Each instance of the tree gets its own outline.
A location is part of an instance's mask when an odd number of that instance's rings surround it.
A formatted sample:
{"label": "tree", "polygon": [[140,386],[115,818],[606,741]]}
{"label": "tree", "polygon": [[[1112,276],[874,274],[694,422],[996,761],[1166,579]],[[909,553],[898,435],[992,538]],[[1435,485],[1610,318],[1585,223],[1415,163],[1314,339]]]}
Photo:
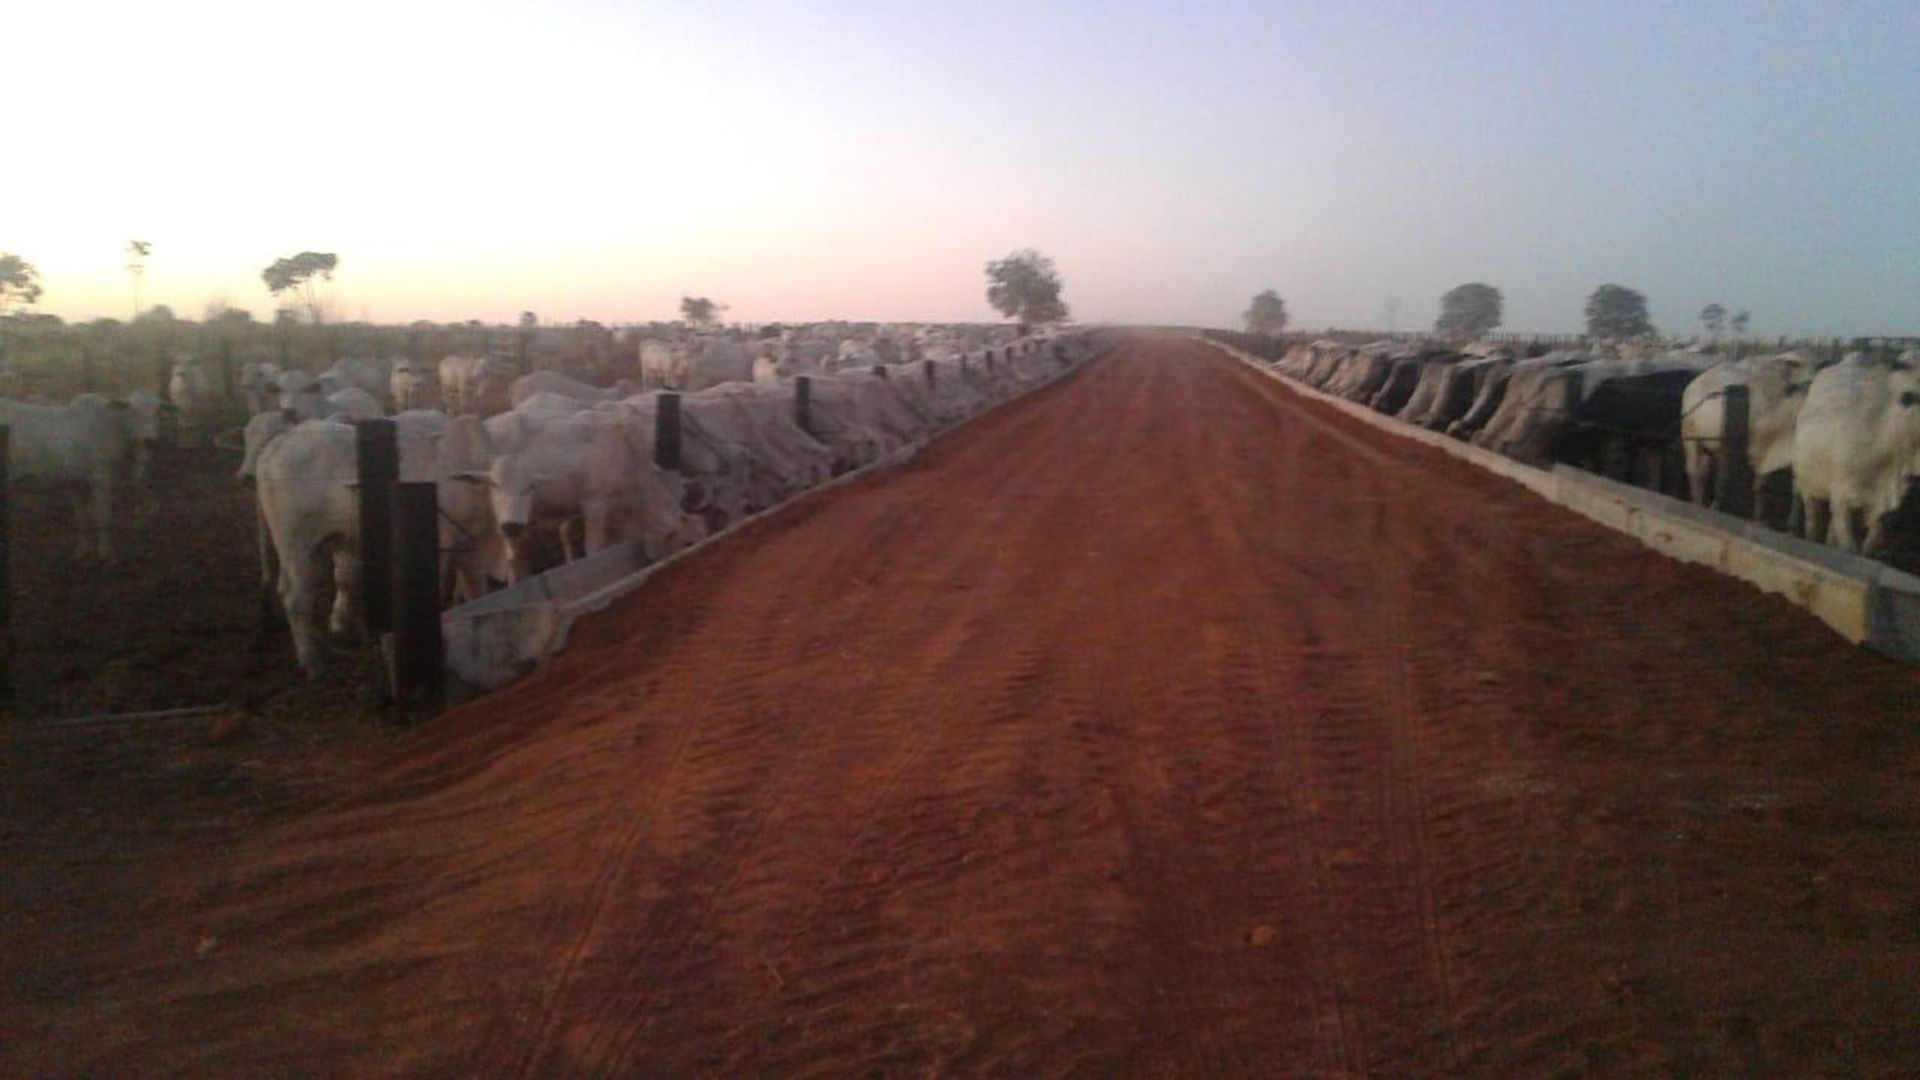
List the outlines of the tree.
{"label": "tree", "polygon": [[519,328],[524,331],[530,331],[538,327],[538,317],[533,311],[523,311],[520,315],[518,321]]}
{"label": "tree", "polygon": [[135,324],[164,326],[172,324],[176,317],[169,305],[162,303],[154,305],[135,319]]}
{"label": "tree", "polygon": [[42,293],[37,269],[18,255],[0,252],[0,317],[20,311],[36,302]]}
{"label": "tree", "polygon": [[1750,311],[1741,308],[1731,319],[1731,328],[1736,338],[1744,337],[1750,322]]}
{"label": "tree", "polygon": [[1003,315],[1017,320],[1024,329],[1066,319],[1069,307],[1061,300],[1062,285],[1051,259],[1034,249],[1023,249],[985,266],[989,285],[986,296],[990,304]]}
{"label": "tree", "polygon": [[1440,298],[1441,312],[1435,324],[1435,333],[1440,337],[1458,340],[1476,340],[1503,322],[1503,296],[1497,288],[1484,283],[1474,282],[1453,287]]}
{"label": "tree", "polygon": [[137,240],[129,240],[124,250],[125,266],[133,280],[133,318],[138,319],[141,309],[140,298],[141,286],[147,259],[150,254],[152,245],[149,241]]}
{"label": "tree", "polygon": [[1269,288],[1254,296],[1249,307],[1242,315],[1248,333],[1275,336],[1283,332],[1288,320],[1288,314],[1283,300],[1273,289]]}
{"label": "tree", "polygon": [[1601,339],[1624,340],[1653,333],[1645,297],[1637,291],[1615,284],[1603,284],[1590,295],[1585,306],[1587,331],[1590,336]]}
{"label": "tree", "polygon": [[336,254],[304,251],[294,256],[278,259],[262,272],[262,277],[271,294],[277,297],[290,290],[298,293],[299,301],[306,309],[312,322],[317,325],[322,321],[322,305],[318,293],[318,283],[331,280],[338,261]]}
{"label": "tree", "polygon": [[1716,341],[1726,324],[1727,314],[1726,308],[1718,302],[1714,302],[1705,306],[1700,313],[1700,321],[1708,333],[1710,341]]}
{"label": "tree", "polygon": [[706,329],[716,324],[719,313],[727,310],[727,306],[705,297],[682,296],[680,303],[680,309],[683,321],[695,327]]}

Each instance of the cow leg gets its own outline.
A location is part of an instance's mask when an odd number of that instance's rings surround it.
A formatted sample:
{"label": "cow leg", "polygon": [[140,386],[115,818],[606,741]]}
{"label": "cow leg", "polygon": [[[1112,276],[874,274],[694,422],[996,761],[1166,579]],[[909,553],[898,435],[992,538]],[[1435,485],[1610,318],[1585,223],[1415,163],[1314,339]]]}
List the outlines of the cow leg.
{"label": "cow leg", "polygon": [[1854,508],[1849,504],[1835,498],[1830,504],[1830,527],[1833,545],[1847,551],[1857,551],[1859,546],[1859,535],[1857,531]]}
{"label": "cow leg", "polygon": [[298,663],[310,679],[318,678],[325,665],[313,621],[313,589],[311,557],[302,558],[297,557],[281,559],[278,584],[281,603],[293,641]]}
{"label": "cow leg", "polygon": [[596,553],[610,545],[612,532],[611,507],[604,501],[593,501],[584,506],[580,526],[582,541],[580,552],[581,556]]}
{"label": "cow leg", "polygon": [[570,517],[561,522],[558,530],[563,552],[563,559],[567,562],[576,561],[584,555],[582,540],[583,526],[581,520]]}
{"label": "cow leg", "polygon": [[347,636],[353,632],[358,622],[358,602],[362,569],[358,553],[343,544],[338,544],[333,548],[332,559],[334,568],[335,598],[329,622],[329,631],[336,636]]}
{"label": "cow leg", "polygon": [[1830,535],[1832,523],[1832,504],[1830,499],[1810,497],[1806,500],[1806,514],[1808,526],[1807,539],[1823,544],[1832,543]]}
{"label": "cow leg", "polygon": [[1789,494],[1789,506],[1786,530],[1789,534],[1805,538],[1807,534],[1807,528],[1806,501],[1796,491]]}

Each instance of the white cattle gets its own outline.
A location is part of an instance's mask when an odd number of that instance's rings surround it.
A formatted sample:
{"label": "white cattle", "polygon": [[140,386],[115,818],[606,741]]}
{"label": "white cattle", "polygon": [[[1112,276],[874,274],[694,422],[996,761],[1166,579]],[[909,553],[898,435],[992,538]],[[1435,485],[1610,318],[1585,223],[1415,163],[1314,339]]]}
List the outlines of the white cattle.
{"label": "white cattle", "polygon": [[638,360],[641,382],[644,388],[678,387],[684,384],[686,373],[686,351],[677,342],[651,338],[640,341],[638,348]]}
{"label": "white cattle", "polygon": [[282,373],[278,365],[271,362],[253,362],[245,364],[240,374],[239,387],[245,400],[249,415],[255,414],[280,407],[280,391],[277,383]]}
{"label": "white cattle", "polygon": [[439,373],[442,396],[448,413],[456,415],[467,413],[489,416],[505,411],[511,407],[509,396],[510,387],[517,374],[517,366],[510,360],[498,356],[475,357],[450,356],[440,360]]}
{"label": "white cattle", "polygon": [[[680,462],[676,470],[684,484],[683,505],[688,512],[699,514],[711,531],[719,531],[766,502],[755,504],[755,463],[752,451],[735,440],[706,394],[681,395]],[[646,438],[647,459],[652,462],[657,433],[659,392],[649,392],[595,407],[599,412],[630,417]]]}
{"label": "white cattle", "polygon": [[338,358],[320,378],[336,383],[328,392],[335,393],[341,390],[358,387],[378,399],[383,398],[391,392],[393,363],[386,359],[361,357]]}
{"label": "white cattle", "polygon": [[495,453],[485,425],[478,417],[468,415],[451,418],[441,433],[435,465],[439,485],[440,541],[444,556],[442,566],[442,602],[456,604],[485,595],[491,580],[506,581],[510,575],[508,552],[495,522],[488,488],[465,479],[487,473]]}
{"label": "white cattle", "polygon": [[360,387],[355,386],[333,392],[327,396],[324,412],[324,417],[349,422],[378,419],[386,415],[381,403],[371,393]]}
{"label": "white cattle", "polygon": [[434,404],[434,390],[432,370],[426,362],[407,358],[400,358],[393,363],[388,389],[396,410],[402,411],[427,408]]}
{"label": "white cattle", "polygon": [[547,391],[540,391],[524,397],[513,406],[512,412],[532,412],[536,413],[551,412],[572,413],[595,407],[597,403],[576,398],[563,394]]}
{"label": "white cattle", "polygon": [[509,388],[508,396],[510,404],[517,409],[524,400],[537,394],[562,396],[589,404],[618,400],[640,392],[641,386],[629,380],[620,380],[613,388],[601,388],[556,371],[544,370],[533,372],[513,380]]}
{"label": "white cattle", "polygon": [[1728,386],[1746,386],[1749,398],[1748,459],[1756,489],[1754,506],[1760,505],[1758,488],[1770,474],[1791,467],[1796,420],[1818,365],[1806,354],[1789,352],[1773,356],[1757,356],[1721,363],[1700,374],[1687,385],[1682,397],[1681,431],[1690,495],[1695,504],[1707,505],[1719,502],[1719,493],[1708,490],[1718,461],[1724,418],[1723,393]]}
{"label": "white cattle", "polygon": [[153,450],[159,441],[161,430],[161,412],[165,406],[156,396],[144,389],[129,394],[126,399],[125,427],[131,443],[132,461],[132,478],[136,484],[143,484],[147,480]]}
{"label": "white cattle", "polygon": [[280,408],[293,411],[302,420],[318,419],[325,415],[327,390],[309,372],[295,369],[281,372],[276,381]]}
{"label": "white cattle", "polygon": [[79,526],[78,551],[82,559],[113,560],[112,527],[112,497],[115,471],[131,447],[125,406],[116,406],[97,394],[81,394],[65,405],[32,404],[0,399],[0,422],[10,427],[10,474],[13,479],[42,481],[73,493]]}
{"label": "white cattle", "polygon": [[1808,538],[1854,551],[1877,552],[1882,538],[1882,517],[1898,507],[1910,481],[1920,470],[1920,372],[1908,365],[1888,365],[1854,353],[1814,376],[1796,420],[1792,454],[1796,497],[1804,502],[1802,518]]}
{"label": "white cattle", "polygon": [[[276,556],[261,567],[280,597],[300,664],[310,677],[317,677],[324,666],[318,634],[313,624],[317,561],[330,555],[334,572],[335,599],[329,625],[334,634],[348,633],[356,623],[359,586],[357,486],[357,434],[353,425],[335,420],[296,421],[292,413],[261,413],[248,424],[250,449],[241,474],[254,480],[259,510]],[[414,411],[395,417],[402,481],[435,481],[434,442],[447,420],[441,413]]]}
{"label": "white cattle", "polygon": [[744,342],[710,337],[696,340],[689,344],[686,356],[686,369],[680,389],[695,391],[729,382],[751,382],[754,377],[754,354]]}
{"label": "white cattle", "polygon": [[580,534],[561,529],[568,559],[577,558],[626,540],[640,540],[647,557],[657,559],[704,534],[704,528],[681,512],[682,488],[677,478],[656,468],[651,459],[651,432],[628,416],[590,411],[552,418],[518,449],[497,455],[485,472],[469,472],[458,478],[487,488],[495,520],[509,552],[509,580],[519,581],[531,571],[526,542],[530,530],[542,521],[580,522]]}
{"label": "white cattle", "polygon": [[178,411],[180,429],[183,434],[190,432],[197,436],[204,436],[211,424],[215,403],[208,378],[195,359],[182,358],[174,361],[168,383],[168,397]]}

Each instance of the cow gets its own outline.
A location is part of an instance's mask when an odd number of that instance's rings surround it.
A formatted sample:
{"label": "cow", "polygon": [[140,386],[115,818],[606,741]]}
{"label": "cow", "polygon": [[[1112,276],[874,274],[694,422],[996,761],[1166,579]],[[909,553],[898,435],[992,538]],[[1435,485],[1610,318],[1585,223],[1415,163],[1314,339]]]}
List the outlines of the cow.
{"label": "cow", "polygon": [[360,357],[338,358],[320,378],[333,384],[327,393],[333,393],[356,387],[379,399],[385,399],[391,392],[393,362],[385,359]]}
{"label": "cow", "polygon": [[34,404],[0,399],[0,421],[10,429],[10,477],[17,480],[38,480],[70,492],[75,500],[75,519],[80,525],[76,548],[81,559],[111,563],[116,558],[112,541],[113,490],[116,470],[132,449],[126,405],[117,406],[97,394],[82,394],[63,405]]}
{"label": "cow", "polygon": [[620,380],[613,388],[601,388],[556,371],[541,370],[513,379],[508,392],[508,400],[517,409],[525,399],[540,394],[570,398],[589,405],[624,398],[640,392],[640,386],[628,380]]}
{"label": "cow", "polygon": [[[359,589],[357,434],[353,425],[336,420],[300,420],[291,410],[257,415],[248,424],[249,451],[240,473],[255,485],[258,510],[272,544],[272,559],[262,559],[263,579],[278,593],[292,636],[298,661],[310,678],[318,678],[324,666],[319,637],[313,625],[317,562],[325,556],[332,560],[335,597],[328,628],[335,634],[346,634],[355,627]],[[401,481],[434,481],[434,444],[447,419],[441,414],[416,411],[395,416]]]}
{"label": "cow", "polygon": [[1886,363],[1855,353],[1814,375],[1796,419],[1791,459],[1802,530],[1809,539],[1872,555],[1879,553],[1885,540],[1883,518],[1899,508],[1910,480],[1920,471],[1920,371],[1903,362]]}
{"label": "cow", "polygon": [[1504,356],[1465,357],[1452,363],[1432,365],[1425,370],[1413,395],[1399,414],[1400,419],[1432,430],[1443,431],[1453,422],[1466,414],[1481,390],[1495,373],[1505,371],[1512,361]]}
{"label": "cow", "polygon": [[434,390],[432,369],[427,363],[409,358],[399,358],[393,364],[388,390],[395,409],[401,411],[428,408],[434,404]]}
{"label": "cow", "polygon": [[359,386],[351,386],[327,395],[323,412],[324,417],[350,422],[383,418],[385,410],[375,396]]}
{"label": "cow", "polygon": [[751,382],[754,377],[754,356],[752,350],[743,342],[717,337],[698,338],[689,345],[686,355],[686,367],[680,389],[695,391],[729,382]]}
{"label": "cow", "polygon": [[631,417],[593,411],[553,418],[515,450],[498,454],[485,471],[466,472],[455,479],[485,487],[508,554],[509,581],[518,582],[532,571],[527,542],[530,531],[545,519],[580,524],[580,530],[561,528],[568,559],[583,557],[625,540],[639,540],[646,556],[656,559],[705,534],[705,528],[684,515],[679,478],[658,469],[651,459],[651,431]]}
{"label": "cow", "polygon": [[239,379],[239,387],[249,415],[256,414],[281,407],[278,381],[282,373],[279,365],[271,362],[250,362],[243,366]]}
{"label": "cow", "polygon": [[174,360],[168,382],[168,398],[178,411],[181,435],[184,439],[189,432],[201,438],[209,431],[216,405],[208,378],[196,360],[188,357]]}
{"label": "cow", "polygon": [[447,356],[440,361],[439,372],[441,391],[447,412],[452,415],[470,413],[487,416],[506,411],[512,406],[509,397],[510,386],[518,373],[515,363],[503,357],[489,355],[481,357]]}
{"label": "cow", "polygon": [[1755,485],[1755,507],[1763,506],[1759,495],[1770,477],[1791,470],[1796,420],[1819,364],[1806,354],[1792,352],[1771,356],[1757,356],[1723,362],[1698,375],[1687,386],[1682,399],[1681,434],[1690,499],[1703,506],[1718,505],[1722,494],[1715,487],[1724,419],[1723,393],[1729,386],[1745,386],[1749,392],[1748,462]]}
{"label": "cow", "polygon": [[279,408],[293,411],[303,420],[319,419],[325,416],[327,389],[308,372],[295,369],[281,372],[276,381]]}
{"label": "cow", "polygon": [[126,395],[124,421],[129,439],[132,458],[132,478],[135,484],[144,484],[148,479],[152,455],[161,435],[161,414],[168,406],[147,390],[139,390]]}
{"label": "cow", "polygon": [[832,476],[833,451],[800,427],[796,420],[794,384],[730,383],[683,398],[683,415],[693,421],[705,437],[743,447],[750,455],[749,508],[762,510]]}

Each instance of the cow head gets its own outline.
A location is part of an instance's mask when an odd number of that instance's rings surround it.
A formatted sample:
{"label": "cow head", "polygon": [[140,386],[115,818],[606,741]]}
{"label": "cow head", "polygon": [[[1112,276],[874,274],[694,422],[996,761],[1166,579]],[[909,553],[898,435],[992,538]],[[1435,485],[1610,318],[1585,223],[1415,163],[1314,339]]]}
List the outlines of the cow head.
{"label": "cow head", "polygon": [[253,481],[260,455],[271,442],[301,422],[301,414],[291,409],[259,413],[250,419],[243,430],[243,460],[236,474],[237,478],[244,482]]}

